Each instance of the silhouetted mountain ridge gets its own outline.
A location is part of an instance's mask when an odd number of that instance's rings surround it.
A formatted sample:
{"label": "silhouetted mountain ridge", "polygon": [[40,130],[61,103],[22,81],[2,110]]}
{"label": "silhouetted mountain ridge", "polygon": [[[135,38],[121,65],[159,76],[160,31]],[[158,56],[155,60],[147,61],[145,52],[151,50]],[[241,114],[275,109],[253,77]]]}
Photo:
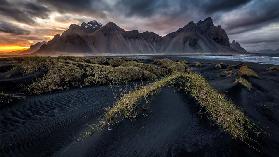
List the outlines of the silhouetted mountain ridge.
{"label": "silhouetted mountain ridge", "polygon": [[206,52],[219,53],[242,53],[247,52],[236,42],[230,43],[229,39],[224,29],[220,26],[215,26],[211,17],[194,24],[193,20],[183,27],[174,32],[170,33],[165,36],[161,36],[153,32],[146,31],[141,33],[137,30],[126,31],[113,22],[110,22],[103,26],[96,21],[92,21],[78,25],[74,24],[70,25],[69,29],[64,32],[60,35],[56,35],[53,39],[44,44],[35,54],[50,54],[53,52],[57,53],[61,52],[70,53],[87,53],[91,54],[102,53],[167,53],[193,53],[197,52],[202,53]]}

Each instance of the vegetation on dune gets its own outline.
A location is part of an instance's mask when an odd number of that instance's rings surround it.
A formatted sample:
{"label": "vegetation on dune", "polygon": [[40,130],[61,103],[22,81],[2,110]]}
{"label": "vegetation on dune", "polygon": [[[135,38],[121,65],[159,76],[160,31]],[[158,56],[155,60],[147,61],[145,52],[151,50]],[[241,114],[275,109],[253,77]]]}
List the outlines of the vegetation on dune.
{"label": "vegetation on dune", "polygon": [[85,81],[85,85],[104,84],[113,84],[126,83],[131,81],[144,80],[152,80],[156,78],[156,75],[140,68],[136,67],[121,67],[123,66],[117,67],[104,66],[96,65],[89,65],[89,66],[85,68],[86,76]]}
{"label": "vegetation on dune", "polygon": [[272,66],[268,68],[268,71],[275,72],[279,72],[279,66]]}
{"label": "vegetation on dune", "polygon": [[98,124],[89,125],[89,127],[85,131],[81,133],[80,138],[85,138],[91,135],[97,130],[103,129],[106,127],[110,127],[120,122],[121,120],[126,119],[131,119],[136,117],[137,113],[136,109],[138,104],[144,98],[148,98],[146,97],[150,96],[158,91],[163,87],[171,83],[180,75],[178,74],[173,74],[162,79],[149,84],[145,86],[139,87],[139,89],[136,89],[125,94],[110,108],[108,108],[104,116],[99,122]]}
{"label": "vegetation on dune", "polygon": [[246,65],[244,65],[240,67],[238,71],[238,75],[241,77],[252,77],[259,78],[258,74],[253,70]]}
{"label": "vegetation on dune", "polygon": [[195,62],[194,65],[196,67],[202,67],[203,66],[202,63],[198,62]]}
{"label": "vegetation on dune", "polygon": [[227,66],[223,63],[219,63],[214,66],[216,69],[225,69]]}
{"label": "vegetation on dune", "polygon": [[[49,57],[31,57],[29,58],[24,58],[16,68],[21,70],[27,74],[42,70],[46,71],[44,76],[38,79],[28,86],[28,91],[32,94],[39,94],[56,90],[60,90],[72,87],[77,87],[93,85],[126,83],[131,81],[144,80],[154,80],[160,78],[159,80],[123,95],[112,107],[108,109],[99,125],[101,127],[113,125],[126,118],[130,119],[135,117],[138,103],[145,98],[151,95],[165,86],[172,84],[176,85],[177,88],[182,89],[194,99],[205,110],[209,117],[220,127],[234,138],[244,141],[248,138],[249,130],[253,128],[253,123],[230,101],[225,98],[225,96],[209,85],[205,78],[198,74],[190,71],[186,62],[180,61],[176,62],[168,59],[155,60],[153,64],[147,64],[120,58],[116,59],[96,58],[62,57],[53,58]],[[249,89],[252,88],[251,84],[244,78],[249,77],[259,77],[254,71],[246,66],[241,66],[238,72],[239,77],[235,83],[239,83]],[[0,94],[1,101],[5,101],[10,99],[4,94]],[[91,135],[93,126],[85,132],[84,136]]]}
{"label": "vegetation on dune", "polygon": [[159,60],[155,60],[154,63],[154,64],[159,66],[168,70],[169,74],[173,73],[174,72],[184,72],[188,70],[188,66],[186,61],[178,61],[178,62],[168,59],[157,59]]}
{"label": "vegetation on dune", "polygon": [[130,92],[122,96],[115,104],[115,105],[106,112],[104,120],[107,126],[108,125],[112,125],[118,123],[120,119],[126,118],[130,118],[135,116],[135,110],[138,102],[143,98],[149,96],[153,93],[172,82],[173,80],[179,76],[179,74],[174,74],[172,75],[164,78],[160,80],[145,86],[141,87],[138,89]]}
{"label": "vegetation on dune", "polygon": [[[243,112],[239,109],[230,101],[225,98],[225,96],[209,85],[205,78],[200,75],[193,72],[176,72],[171,75],[162,79],[151,84],[130,92],[124,95],[116,102],[114,106],[108,109],[104,117],[97,126],[103,129],[105,125],[106,126],[117,124],[117,123],[125,118],[129,119],[131,118],[135,118],[137,105],[139,101],[157,91],[161,88],[170,84],[175,84],[175,87],[182,89],[194,99],[206,112],[210,119],[211,119],[226,132],[234,138],[245,142],[249,137],[249,132],[255,125],[247,118]],[[88,136],[93,133],[96,127],[92,127],[83,134],[83,137]]]}
{"label": "vegetation on dune", "polygon": [[[41,78],[34,82],[29,86],[28,85],[27,91],[32,94],[40,94],[57,90],[61,90],[66,89],[72,87],[79,87],[92,85],[115,84],[126,83],[131,81],[146,80],[152,80],[156,78],[156,75],[148,71],[141,68],[137,67],[130,66],[126,67],[121,66],[117,67],[95,64],[88,63],[84,61],[79,61],[82,60],[76,57],[74,62],[72,57],[71,60],[60,57],[56,58],[52,58],[40,65],[47,65],[47,71],[45,75]],[[32,69],[32,71],[37,70],[32,66],[31,68],[23,66],[26,69]]]}
{"label": "vegetation on dune", "polygon": [[44,70],[48,69],[48,65],[49,66],[52,64],[51,59],[50,57],[23,57],[25,58],[21,58],[20,63],[15,66],[12,70],[21,72],[24,75],[33,73],[40,70]]}
{"label": "vegetation on dune", "polygon": [[236,85],[240,85],[248,89],[249,90],[253,89],[252,88],[252,85],[249,81],[242,77],[240,77],[236,79],[234,83]]}
{"label": "vegetation on dune", "polygon": [[141,69],[143,69],[150,72],[154,74],[158,77],[165,76],[169,73],[168,72],[167,68],[161,67],[159,67],[153,64],[147,64],[134,61],[128,61],[123,63],[122,62],[121,66],[128,67],[137,67]]}
{"label": "vegetation on dune", "polygon": [[[55,58],[45,57],[31,57],[25,59],[17,68],[27,74],[32,73],[36,71],[42,70],[46,71],[44,76],[31,84],[27,87],[27,91],[32,94],[40,94],[57,90],[61,90],[66,89],[72,87],[78,87],[94,85],[128,83],[126,82],[141,80],[153,80],[159,78],[175,71],[184,72],[187,68],[186,62],[177,62],[170,60],[160,60],[156,61],[157,65],[151,64],[146,64],[121,58],[117,58],[113,59],[112,58],[106,59],[101,57],[93,58],[69,57],[59,57]],[[103,65],[94,63],[96,62],[104,64]]]}
{"label": "vegetation on dune", "polygon": [[60,90],[71,87],[76,86],[74,87],[81,86],[82,84],[84,71],[78,67],[72,64],[68,64],[57,62],[57,63],[50,64],[48,68],[48,72],[41,78],[40,78],[27,87],[27,91],[32,94],[41,94],[46,92],[50,92],[56,90]]}
{"label": "vegetation on dune", "polygon": [[199,104],[206,110],[206,112],[213,121],[225,131],[230,134],[234,138],[243,141],[247,140],[249,136],[249,130],[251,130],[254,124],[247,118],[243,112],[239,109],[230,101],[225,98],[225,96],[212,87],[210,85],[201,75],[192,72],[188,73],[181,74],[181,77],[178,79],[179,87],[186,91],[186,93],[191,95],[196,101]]}

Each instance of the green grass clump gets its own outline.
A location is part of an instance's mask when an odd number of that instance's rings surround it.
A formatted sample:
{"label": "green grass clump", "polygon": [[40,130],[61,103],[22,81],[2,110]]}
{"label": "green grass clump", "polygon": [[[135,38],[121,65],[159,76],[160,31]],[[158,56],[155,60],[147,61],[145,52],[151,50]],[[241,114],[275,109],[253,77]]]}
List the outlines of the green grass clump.
{"label": "green grass clump", "polygon": [[178,61],[178,62],[168,59],[158,59],[160,60],[156,60],[155,59],[154,64],[159,66],[168,70],[169,74],[176,72],[184,72],[188,70],[187,62],[185,61]]}
{"label": "green grass clump", "polygon": [[238,84],[248,89],[249,90],[253,89],[252,88],[252,85],[249,81],[242,77],[240,77],[236,79],[234,83],[236,86]]}
{"label": "green grass clump", "polygon": [[83,85],[82,84],[84,71],[76,65],[63,63],[59,62],[53,62],[53,64],[48,66],[48,72],[41,78],[40,78],[27,87],[27,91],[32,94],[40,94],[57,90],[60,90],[75,86],[75,87]]}
{"label": "green grass clump", "polygon": [[252,129],[253,124],[245,115],[241,110],[240,110],[230,101],[226,99],[224,95],[220,93],[209,84],[201,75],[191,72],[182,74],[180,78],[179,77],[180,88],[185,89],[186,93],[191,95],[197,102],[199,104],[206,110],[206,112],[214,122],[220,126],[223,130],[230,134],[233,138],[238,139],[245,141],[248,137],[248,130]]}
{"label": "green grass clump", "polygon": [[195,62],[194,65],[196,67],[203,67],[202,63],[200,62]]}
{"label": "green grass clump", "polygon": [[15,66],[15,67],[11,70],[16,71],[23,73],[24,75],[33,73],[40,70],[44,70],[48,69],[48,65],[49,66],[52,64],[51,59],[50,57],[23,57],[25,58],[21,58],[20,63]]}
{"label": "green grass clump", "polygon": [[249,139],[249,130],[251,130],[254,125],[245,115],[241,110],[236,107],[231,101],[226,99],[225,96],[209,85],[205,78],[200,75],[193,72],[186,73],[174,73],[174,74],[164,78],[151,84],[130,92],[119,99],[111,109],[110,107],[103,118],[101,127],[116,124],[120,121],[125,118],[129,119],[135,117],[136,113],[135,111],[137,106],[137,103],[143,98],[150,95],[164,86],[174,83],[176,84],[178,88],[183,89],[188,94],[195,99],[195,100],[200,106],[206,110],[206,112],[212,120],[226,132],[236,139],[243,141]]}
{"label": "green grass clump", "polygon": [[104,66],[96,65],[92,65],[85,68],[86,73],[85,82],[86,85],[103,84],[115,84],[126,83],[131,81],[148,80],[152,80],[156,78],[156,75],[153,74],[145,70],[141,69],[137,67],[116,67]]}
{"label": "green grass clump", "polygon": [[168,70],[166,68],[162,68],[153,64],[147,64],[134,61],[128,61],[123,63],[122,62],[121,66],[128,67],[137,67],[141,69],[143,69],[150,72],[151,73],[155,74],[157,77],[166,76],[168,74]]}
{"label": "green grass clump", "polygon": [[122,120],[125,119],[130,119],[135,118],[137,114],[136,110],[137,106],[140,101],[158,91],[163,87],[167,85],[172,83],[179,75],[180,74],[173,74],[175,75],[168,76],[160,80],[145,86],[143,86],[128,93],[123,95],[115,104],[115,105],[110,108],[108,108],[104,116],[97,124],[93,124],[89,125],[87,129],[80,134],[79,140],[85,139],[89,136],[91,136],[94,132],[99,131],[105,128],[106,127],[110,127],[117,124],[118,123]]}
{"label": "green grass clump", "polygon": [[238,71],[238,75],[241,77],[252,77],[259,78],[258,74],[253,70],[247,66],[245,65],[244,65],[240,67]]}
{"label": "green grass clump", "polygon": [[116,102],[114,106],[107,111],[104,117],[105,126],[106,125],[112,125],[117,123],[124,118],[134,118],[135,116],[135,111],[137,104],[142,98],[147,97],[151,95],[158,90],[172,82],[173,80],[179,76],[178,74],[174,74],[174,75],[169,76],[148,85],[141,87],[138,89],[130,92],[124,95]]}
{"label": "green grass clump", "polygon": [[214,66],[216,70],[217,69],[225,69],[226,67],[227,66],[223,63],[219,63]]}
{"label": "green grass clump", "polygon": [[268,68],[268,71],[275,72],[279,72],[279,66],[272,66]]}
{"label": "green grass clump", "polygon": [[27,87],[27,91],[31,94],[40,94],[53,91],[66,89],[72,87],[79,87],[95,85],[116,84],[126,83],[132,81],[148,80],[152,80],[156,78],[156,75],[138,67],[123,67],[121,66],[117,67],[95,64],[88,63],[79,59],[77,62],[72,59],[58,58],[52,58],[47,65],[47,71],[45,75],[37,80]]}

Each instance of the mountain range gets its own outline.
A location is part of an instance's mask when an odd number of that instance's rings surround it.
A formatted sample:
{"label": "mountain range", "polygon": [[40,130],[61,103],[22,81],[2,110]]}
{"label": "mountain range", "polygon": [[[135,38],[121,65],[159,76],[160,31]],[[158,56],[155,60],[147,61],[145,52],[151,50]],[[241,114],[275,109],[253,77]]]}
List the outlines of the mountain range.
{"label": "mountain range", "polygon": [[112,22],[103,25],[96,21],[85,22],[80,25],[73,24],[64,32],[60,36],[60,34],[55,35],[53,39],[47,42],[41,42],[35,46],[34,45],[31,53],[38,55],[65,54],[100,54],[104,53],[123,54],[154,53],[164,53],[168,54],[177,53],[246,53],[247,51],[241,47],[239,43],[234,40],[231,44],[227,34],[221,26],[215,26],[212,19],[209,17],[194,24],[193,20],[182,28],[180,28],[176,31],[163,36],[161,36],[153,32],[140,32],[136,30],[127,31]]}
{"label": "mountain range", "polygon": [[279,54],[279,49],[264,49],[262,50],[256,51],[253,53],[264,54]]}

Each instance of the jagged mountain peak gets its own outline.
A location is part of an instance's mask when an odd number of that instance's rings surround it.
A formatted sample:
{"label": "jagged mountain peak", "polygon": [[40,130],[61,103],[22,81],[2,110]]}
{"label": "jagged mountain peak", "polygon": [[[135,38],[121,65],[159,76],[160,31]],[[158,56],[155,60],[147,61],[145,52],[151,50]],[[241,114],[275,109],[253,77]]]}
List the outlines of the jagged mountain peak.
{"label": "jagged mountain peak", "polygon": [[95,20],[89,22],[88,23],[84,22],[81,25],[73,24],[70,25],[68,30],[64,33],[62,34],[66,34],[79,33],[77,34],[84,33],[92,33],[101,28],[102,26],[103,25]]}
{"label": "jagged mountain peak", "polygon": [[102,24],[98,22],[95,20],[91,21],[90,21],[87,23],[83,22],[81,25],[82,28],[89,30],[95,30],[100,28],[101,26],[102,28]]}
{"label": "jagged mountain peak", "polygon": [[199,25],[203,25],[210,26],[214,26],[213,19],[210,17],[205,18],[207,19],[201,20],[196,24]]}
{"label": "jagged mountain peak", "polygon": [[60,35],[62,36],[57,35],[40,49],[39,52],[55,51],[78,52],[87,52],[98,53],[102,52],[107,53],[134,53],[138,52],[149,53],[171,53],[204,52],[229,52],[233,53],[238,52],[244,52],[245,49],[240,49],[241,45],[234,40],[231,44],[224,29],[219,26],[215,26],[211,17],[205,19],[196,23],[192,21],[183,27],[174,32],[170,33],[163,37],[153,32],[146,31],[141,33],[137,30],[126,31],[113,22],[110,22],[103,26],[101,24],[94,20],[87,23],[83,22],[80,26],[75,24],[70,25],[69,29]]}
{"label": "jagged mountain peak", "polygon": [[101,28],[100,30],[105,33],[120,32],[124,32],[125,30],[121,28],[116,24],[113,22],[108,22],[107,24],[102,27]]}
{"label": "jagged mountain peak", "polygon": [[247,51],[242,47],[241,47],[240,43],[236,42],[238,41],[233,40],[231,44],[230,42],[230,47],[235,50],[243,53],[247,53]]}

